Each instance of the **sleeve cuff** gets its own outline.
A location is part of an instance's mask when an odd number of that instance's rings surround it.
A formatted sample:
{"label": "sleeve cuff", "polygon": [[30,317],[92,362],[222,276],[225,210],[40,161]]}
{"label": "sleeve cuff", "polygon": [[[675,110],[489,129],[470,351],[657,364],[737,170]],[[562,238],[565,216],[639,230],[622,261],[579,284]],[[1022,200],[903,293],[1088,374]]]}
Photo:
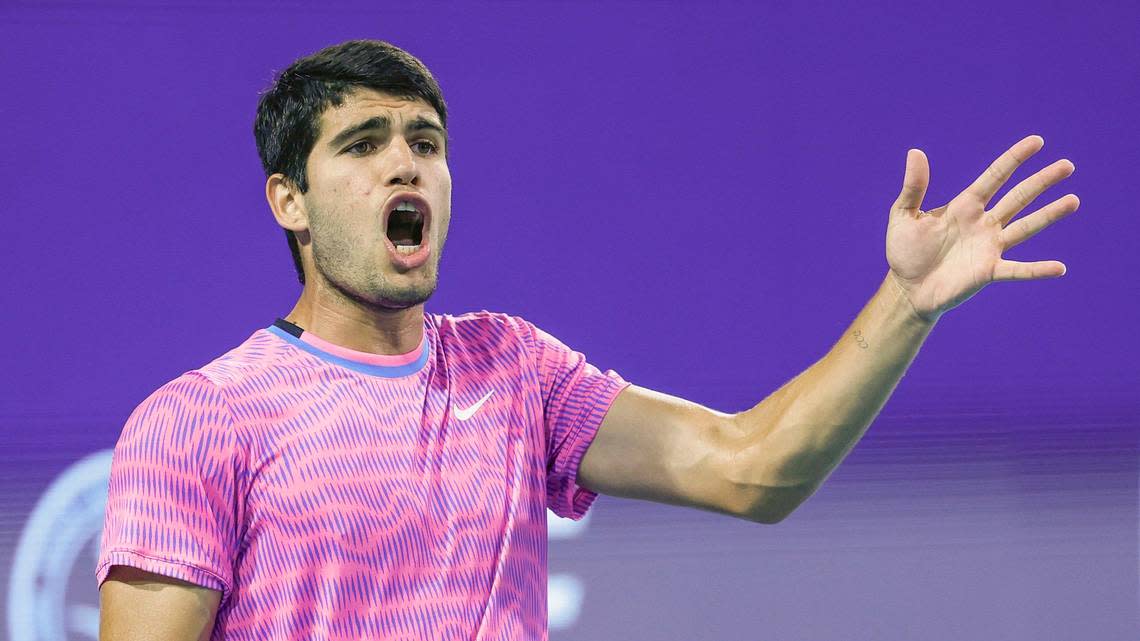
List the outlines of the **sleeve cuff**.
{"label": "sleeve cuff", "polygon": [[225,603],[231,590],[229,583],[216,572],[183,562],[165,559],[130,550],[114,550],[102,555],[96,571],[97,585],[101,587],[113,565],[123,565],[185,581],[204,587],[222,592],[221,603]]}
{"label": "sleeve cuff", "polygon": [[564,456],[559,457],[552,476],[557,479],[562,479],[561,488],[553,488],[548,501],[548,507],[558,516],[576,521],[581,519],[597,497],[597,493],[580,486],[576,481],[581,460],[596,436],[597,431],[619,393],[631,384],[612,371],[606,372],[605,383],[596,401],[569,439],[572,444]]}

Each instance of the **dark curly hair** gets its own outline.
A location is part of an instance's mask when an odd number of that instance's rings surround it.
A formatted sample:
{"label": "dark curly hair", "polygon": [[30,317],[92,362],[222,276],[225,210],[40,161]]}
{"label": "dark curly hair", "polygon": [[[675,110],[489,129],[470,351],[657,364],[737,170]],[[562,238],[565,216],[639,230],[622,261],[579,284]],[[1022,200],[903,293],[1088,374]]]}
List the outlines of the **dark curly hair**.
{"label": "dark curly hair", "polygon": [[[272,86],[261,94],[254,124],[254,134],[259,155],[266,177],[280,172],[303,193],[308,189],[306,174],[307,158],[319,136],[320,117],[327,108],[342,106],[345,96],[358,88],[368,88],[407,99],[422,99],[435,109],[443,127],[447,128],[447,108],[438,83],[424,64],[414,56],[387,42],[375,40],[353,40],[329,47],[297,60],[277,76]],[[297,239],[292,230],[285,230],[299,280],[303,286],[305,280]]]}

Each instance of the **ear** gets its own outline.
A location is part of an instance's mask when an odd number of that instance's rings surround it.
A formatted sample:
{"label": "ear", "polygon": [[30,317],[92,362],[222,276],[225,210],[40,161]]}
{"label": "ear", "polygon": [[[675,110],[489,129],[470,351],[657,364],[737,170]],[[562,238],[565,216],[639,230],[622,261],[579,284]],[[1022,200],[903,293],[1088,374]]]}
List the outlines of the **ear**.
{"label": "ear", "polygon": [[295,184],[281,173],[275,173],[268,177],[266,183],[266,197],[269,205],[277,222],[282,228],[296,232],[308,231],[308,217],[303,195]]}

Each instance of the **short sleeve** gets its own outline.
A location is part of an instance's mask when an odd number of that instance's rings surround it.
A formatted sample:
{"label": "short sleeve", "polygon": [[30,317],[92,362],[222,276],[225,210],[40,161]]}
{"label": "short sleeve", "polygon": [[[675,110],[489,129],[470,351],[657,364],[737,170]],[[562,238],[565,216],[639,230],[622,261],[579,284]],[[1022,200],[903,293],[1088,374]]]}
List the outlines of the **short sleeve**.
{"label": "short sleeve", "polygon": [[558,516],[579,520],[597,497],[596,493],[578,485],[577,478],[580,462],[617,395],[630,384],[613,370],[602,371],[588,362],[582,353],[573,350],[551,335],[526,321],[522,321],[537,368],[543,404],[543,419],[545,428],[547,473],[546,488],[547,506]]}
{"label": "short sleeve", "polygon": [[239,517],[237,508],[235,438],[231,415],[219,388],[199,373],[189,372],[159,388],[134,410],[124,426],[114,451],[100,551],[96,574],[100,586],[113,565],[126,565],[222,591],[224,600],[231,590]]}

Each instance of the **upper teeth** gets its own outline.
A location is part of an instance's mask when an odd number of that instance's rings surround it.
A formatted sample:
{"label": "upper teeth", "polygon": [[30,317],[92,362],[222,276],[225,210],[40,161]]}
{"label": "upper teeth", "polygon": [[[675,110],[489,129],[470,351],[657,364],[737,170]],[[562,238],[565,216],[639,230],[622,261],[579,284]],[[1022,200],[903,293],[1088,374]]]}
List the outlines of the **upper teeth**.
{"label": "upper teeth", "polygon": [[407,211],[416,212],[418,211],[416,207],[413,203],[405,201],[398,204],[394,211]]}

